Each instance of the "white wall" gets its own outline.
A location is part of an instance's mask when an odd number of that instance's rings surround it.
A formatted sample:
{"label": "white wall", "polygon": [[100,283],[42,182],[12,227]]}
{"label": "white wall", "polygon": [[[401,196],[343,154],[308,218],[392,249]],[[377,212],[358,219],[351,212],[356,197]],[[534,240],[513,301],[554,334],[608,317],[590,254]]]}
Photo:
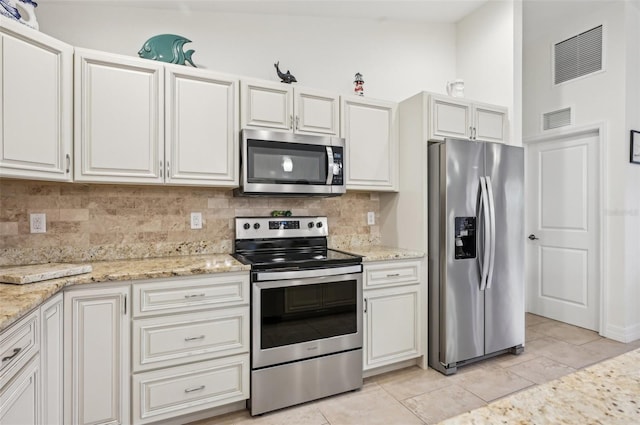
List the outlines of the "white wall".
{"label": "white wall", "polygon": [[444,93],[446,81],[456,77],[455,24],[422,24],[373,20],[278,16],[274,15],[223,14],[209,12],[173,11],[127,7],[73,4],[48,4],[42,1],[37,10],[41,31],[76,46],[135,56],[145,41],[156,34],[173,33],[188,37],[192,42],[185,45],[185,50],[194,49],[193,59],[199,67],[250,77],[278,81],[273,64],[279,60],[284,73],[288,68],[301,85],[343,93],[352,93],[354,74],[358,71],[364,75],[366,97],[399,101],[423,90]]}
{"label": "white wall", "polygon": [[456,62],[457,77],[465,81],[465,97],[484,102],[509,106],[510,130],[511,144],[521,145],[521,79],[522,5],[521,1],[490,1],[457,23]]}
{"label": "white wall", "polygon": [[[604,162],[605,204],[601,206],[606,236],[604,243],[604,284],[606,289],[603,334],[621,340],[640,337],[638,310],[638,288],[640,280],[637,267],[640,257],[637,241],[630,241],[638,232],[638,204],[640,193],[637,167],[629,163],[629,129],[626,117],[629,112],[627,102],[628,88],[626,83],[628,54],[625,46],[630,36],[626,32],[625,17],[629,6],[627,2],[585,2],[538,1],[525,3],[525,17],[523,56],[523,138],[542,135],[541,117],[543,113],[570,106],[573,110],[575,127],[605,123],[603,154]],[[592,28],[604,24],[604,71],[557,86],[552,85],[551,49],[553,44]],[[627,77],[637,79],[638,72]]]}

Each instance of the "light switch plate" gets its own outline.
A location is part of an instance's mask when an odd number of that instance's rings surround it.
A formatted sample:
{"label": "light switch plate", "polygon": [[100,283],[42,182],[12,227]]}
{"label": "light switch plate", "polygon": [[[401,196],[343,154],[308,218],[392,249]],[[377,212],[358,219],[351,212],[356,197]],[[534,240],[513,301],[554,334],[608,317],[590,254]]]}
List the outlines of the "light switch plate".
{"label": "light switch plate", "polygon": [[375,213],[373,212],[368,212],[367,215],[367,224],[370,225],[374,225],[375,223]]}

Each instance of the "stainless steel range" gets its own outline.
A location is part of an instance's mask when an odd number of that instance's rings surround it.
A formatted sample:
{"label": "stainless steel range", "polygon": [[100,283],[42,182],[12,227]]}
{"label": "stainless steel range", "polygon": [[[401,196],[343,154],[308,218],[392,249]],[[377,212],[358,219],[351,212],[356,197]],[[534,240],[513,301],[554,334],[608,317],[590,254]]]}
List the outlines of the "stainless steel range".
{"label": "stainless steel range", "polygon": [[356,389],[362,386],[362,257],[327,248],[327,217],[240,217],[235,219],[236,235],[234,257],[243,263],[251,265],[252,310],[251,373],[251,414],[255,415],[338,393]]}

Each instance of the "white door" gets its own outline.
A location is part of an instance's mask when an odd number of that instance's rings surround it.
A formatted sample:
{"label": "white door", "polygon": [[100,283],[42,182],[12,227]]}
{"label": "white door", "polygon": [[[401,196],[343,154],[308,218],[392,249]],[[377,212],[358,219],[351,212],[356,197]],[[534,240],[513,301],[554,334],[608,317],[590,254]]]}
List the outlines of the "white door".
{"label": "white door", "polygon": [[599,330],[599,266],[600,262],[599,241],[599,212],[597,207],[599,199],[599,169],[597,160],[600,140],[598,131],[557,137],[528,145],[526,162],[527,224],[527,270],[528,306],[529,312],[592,330]]}
{"label": "white door", "polygon": [[241,124],[242,128],[269,128],[283,130],[293,130],[293,90],[290,85],[280,83],[278,84],[271,84],[263,82],[245,80],[241,82]]}
{"label": "white door", "polygon": [[337,136],[340,130],[339,123],[339,116],[340,100],[339,95],[322,91],[296,88],[294,98],[295,132],[303,134],[323,134]]}

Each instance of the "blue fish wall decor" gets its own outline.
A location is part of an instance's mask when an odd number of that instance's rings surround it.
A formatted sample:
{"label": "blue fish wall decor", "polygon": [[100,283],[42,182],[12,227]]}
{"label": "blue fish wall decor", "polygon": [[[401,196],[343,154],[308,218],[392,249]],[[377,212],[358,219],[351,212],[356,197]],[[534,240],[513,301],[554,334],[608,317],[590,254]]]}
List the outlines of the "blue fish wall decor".
{"label": "blue fish wall decor", "polygon": [[189,50],[184,52],[183,48],[185,44],[192,41],[182,36],[171,34],[161,34],[150,38],[144,43],[143,47],[139,50],[138,55],[143,58],[183,65],[187,62],[196,67],[192,60],[192,55],[195,50]]}

